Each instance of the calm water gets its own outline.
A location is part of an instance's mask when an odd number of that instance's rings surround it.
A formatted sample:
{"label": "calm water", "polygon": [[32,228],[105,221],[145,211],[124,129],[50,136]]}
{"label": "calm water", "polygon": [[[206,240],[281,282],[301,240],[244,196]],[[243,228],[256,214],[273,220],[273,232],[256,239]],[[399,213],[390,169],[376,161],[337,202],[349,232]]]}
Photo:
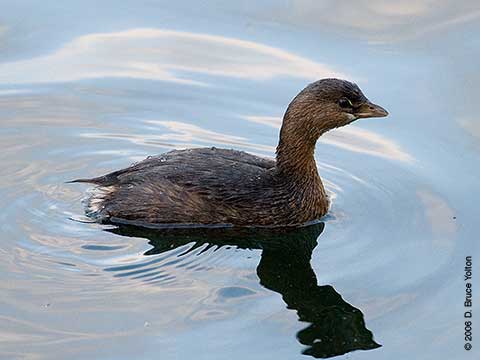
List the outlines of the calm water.
{"label": "calm water", "polygon": [[[479,259],[478,230],[480,123],[478,116],[480,36],[480,5],[474,1],[357,1],[347,2],[302,0],[250,2],[140,1],[89,1],[2,1],[0,19],[0,354],[1,359],[305,359],[310,356],[349,359],[473,359],[480,345],[478,340],[469,354],[463,348],[463,270],[467,254]],[[389,109],[389,118],[364,120],[322,137],[315,152],[319,168],[334,202],[323,224],[286,233],[210,231],[148,233],[81,222],[86,186],[64,184],[69,179],[99,175],[173,148],[216,146],[240,149],[273,157],[280,119],[289,100],[309,82],[329,75],[355,80],[371,100]]]}

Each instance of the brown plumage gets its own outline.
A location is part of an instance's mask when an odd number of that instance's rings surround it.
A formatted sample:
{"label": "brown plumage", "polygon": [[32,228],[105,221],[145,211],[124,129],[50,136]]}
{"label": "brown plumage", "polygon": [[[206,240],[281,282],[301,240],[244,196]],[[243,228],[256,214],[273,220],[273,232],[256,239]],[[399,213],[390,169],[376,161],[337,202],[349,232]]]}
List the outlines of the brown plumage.
{"label": "brown plumage", "polygon": [[146,226],[224,225],[245,226],[264,226],[301,225],[318,219],[327,213],[329,202],[314,160],[314,148],[319,137],[328,130],[346,125],[359,118],[387,116],[387,112],[382,108],[369,102],[356,85],[347,81],[335,79],[323,79],[309,85],[293,99],[284,115],[277,152],[276,161],[255,156],[241,151],[212,148],[176,150],[152,157],[127,168],[93,179],[79,179],[71,182],[85,182],[98,185],[87,205],[87,215],[102,223],[129,223]]}

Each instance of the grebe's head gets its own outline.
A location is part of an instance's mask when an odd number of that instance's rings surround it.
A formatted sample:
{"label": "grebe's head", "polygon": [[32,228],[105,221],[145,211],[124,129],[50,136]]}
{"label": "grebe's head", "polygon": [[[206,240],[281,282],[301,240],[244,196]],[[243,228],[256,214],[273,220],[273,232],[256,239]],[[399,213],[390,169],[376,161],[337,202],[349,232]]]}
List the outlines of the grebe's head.
{"label": "grebe's head", "polygon": [[315,133],[319,136],[328,130],[346,125],[359,118],[380,117],[384,117],[389,114],[384,108],[369,101],[357,85],[348,81],[331,78],[317,81],[309,85],[298,94],[292,101],[288,108],[284,118],[284,126],[287,121],[294,128],[301,127],[307,132]]}
{"label": "grebe's head", "polygon": [[284,116],[280,133],[279,145],[277,147],[277,166],[283,171],[289,171],[299,175],[316,168],[313,155],[316,142],[322,134],[332,129],[347,125],[359,118],[378,117],[384,117],[388,115],[387,111],[380,106],[372,103],[368,100],[356,84],[341,79],[322,79],[309,85],[298,94],[290,103]]}

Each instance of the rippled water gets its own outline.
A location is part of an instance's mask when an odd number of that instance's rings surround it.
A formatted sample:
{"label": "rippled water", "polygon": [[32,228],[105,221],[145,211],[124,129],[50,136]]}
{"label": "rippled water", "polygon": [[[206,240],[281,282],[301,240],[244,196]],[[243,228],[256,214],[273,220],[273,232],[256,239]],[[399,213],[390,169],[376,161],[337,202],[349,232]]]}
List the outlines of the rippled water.
{"label": "rippled water", "polygon": [[[463,348],[464,256],[478,254],[477,236],[480,129],[477,112],[480,5],[470,2],[414,0],[395,3],[383,0],[346,2],[296,0],[285,2],[240,3],[175,1],[42,3],[29,1],[3,3],[0,18],[0,197],[0,358],[175,359],[298,359],[310,356],[361,359],[472,359],[477,343],[469,354]],[[318,144],[316,154],[319,170],[334,200],[330,214],[318,225],[292,232],[206,230],[149,232],[82,222],[85,186],[65,184],[66,180],[103,174],[154,154],[177,148],[215,145],[270,156],[274,154],[281,117],[288,102],[307,83],[331,75],[355,80],[371,100],[389,109],[389,118],[365,120],[327,134]]]}

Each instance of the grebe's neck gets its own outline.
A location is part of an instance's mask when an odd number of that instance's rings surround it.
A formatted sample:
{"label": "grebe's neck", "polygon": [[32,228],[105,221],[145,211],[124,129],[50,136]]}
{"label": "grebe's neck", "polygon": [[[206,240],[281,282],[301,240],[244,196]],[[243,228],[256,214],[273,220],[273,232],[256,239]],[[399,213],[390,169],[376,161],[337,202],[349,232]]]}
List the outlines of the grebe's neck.
{"label": "grebe's neck", "polygon": [[284,126],[281,127],[279,143],[276,150],[276,157],[277,169],[283,174],[302,178],[314,175],[318,176],[318,174],[314,154],[317,137],[311,138],[307,136],[300,137],[295,134],[292,134],[289,130],[288,135],[285,135],[286,131]]}
{"label": "grebe's neck", "polygon": [[314,157],[315,146],[318,139],[327,129],[317,126],[311,126],[315,123],[320,123],[314,119],[315,111],[309,111],[308,106],[295,106],[296,101],[293,101],[285,113],[280,132],[279,141],[276,151],[276,156],[277,168],[281,173],[296,177],[318,176],[316,163]]}
{"label": "grebe's neck", "polygon": [[285,114],[280,132],[279,142],[276,153],[276,172],[279,182],[285,186],[289,194],[292,211],[297,207],[302,215],[301,220],[306,222],[321,217],[328,211],[329,201],[321,179],[319,175],[314,157],[315,146],[318,139],[322,134],[332,128],[328,120],[324,121],[319,121],[324,114],[309,108],[308,104],[299,104],[294,100],[290,105]]}

